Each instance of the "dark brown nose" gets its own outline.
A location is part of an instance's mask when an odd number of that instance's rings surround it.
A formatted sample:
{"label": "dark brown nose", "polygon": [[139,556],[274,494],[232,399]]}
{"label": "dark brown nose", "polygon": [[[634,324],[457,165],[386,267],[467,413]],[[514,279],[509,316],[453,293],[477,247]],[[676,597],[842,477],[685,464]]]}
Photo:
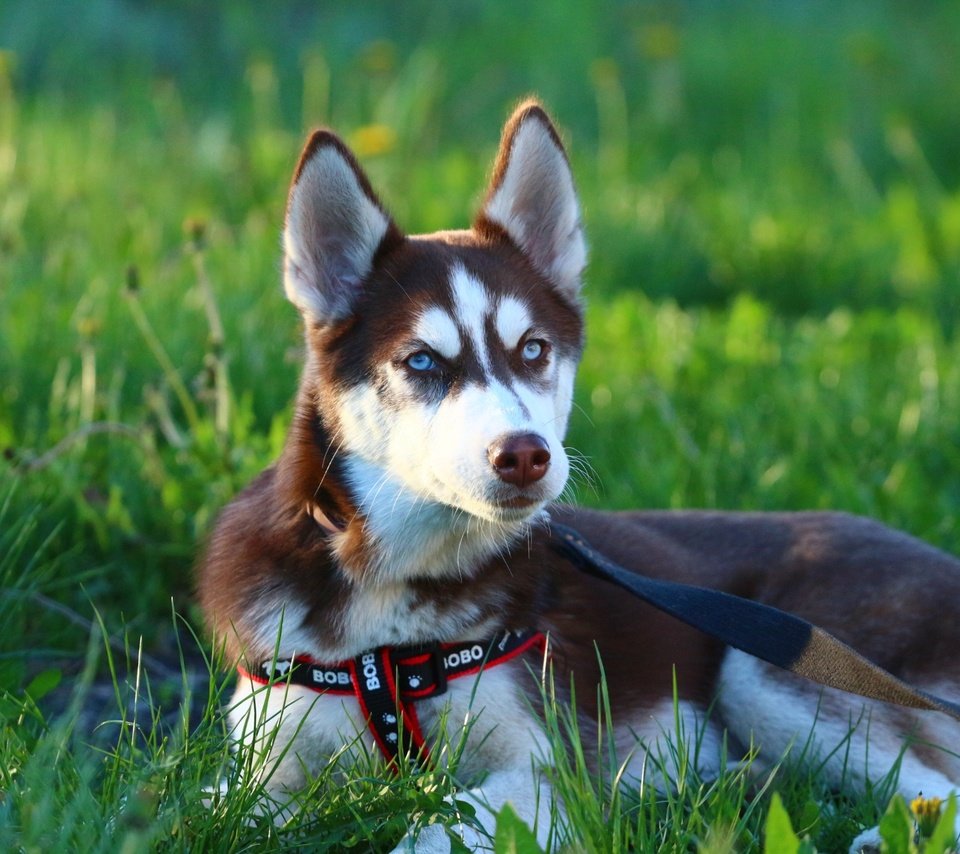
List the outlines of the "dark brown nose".
{"label": "dark brown nose", "polygon": [[488,449],[488,459],[501,480],[522,489],[539,480],[547,473],[550,461],[550,452],[547,443],[540,435],[530,433],[509,434],[494,442]]}

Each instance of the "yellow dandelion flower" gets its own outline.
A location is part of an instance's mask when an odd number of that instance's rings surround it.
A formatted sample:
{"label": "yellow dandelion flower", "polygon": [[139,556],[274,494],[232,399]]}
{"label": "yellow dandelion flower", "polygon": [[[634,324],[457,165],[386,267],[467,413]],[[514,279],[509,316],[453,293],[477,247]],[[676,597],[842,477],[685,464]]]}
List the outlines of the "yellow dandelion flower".
{"label": "yellow dandelion flower", "polygon": [[87,339],[95,337],[101,332],[103,325],[100,320],[87,316],[77,320],[76,325],[77,331],[80,337]]}
{"label": "yellow dandelion flower", "polygon": [[927,838],[932,835],[941,814],[942,799],[937,797],[927,798],[920,796],[913,800],[910,805],[911,810],[916,820],[919,833],[922,838]]}
{"label": "yellow dandelion flower", "polygon": [[392,72],[397,66],[397,50],[393,43],[387,40],[377,40],[367,44],[361,55],[361,63],[366,71],[373,74],[386,74]]}
{"label": "yellow dandelion flower", "polygon": [[619,71],[616,62],[610,58],[600,58],[593,61],[590,67],[590,75],[595,85],[605,87],[618,84],[619,78]]}
{"label": "yellow dandelion flower", "polygon": [[397,135],[394,129],[384,124],[369,124],[356,129],[351,136],[350,141],[355,152],[360,158],[381,155],[391,152],[396,143]]}
{"label": "yellow dandelion flower", "polygon": [[680,33],[674,26],[665,22],[647,25],[639,31],[639,44],[641,52],[646,58],[653,60],[665,60],[673,58],[680,52]]}

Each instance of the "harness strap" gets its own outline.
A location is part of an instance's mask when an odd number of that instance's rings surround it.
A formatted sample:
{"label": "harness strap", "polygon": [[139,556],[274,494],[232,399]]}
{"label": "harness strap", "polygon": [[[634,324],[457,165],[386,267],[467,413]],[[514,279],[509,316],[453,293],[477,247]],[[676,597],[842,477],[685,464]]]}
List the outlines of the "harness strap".
{"label": "harness strap", "polygon": [[299,685],[317,692],[356,697],[375,742],[391,766],[396,769],[398,755],[411,755],[424,765],[429,761],[429,754],[416,713],[415,701],[445,693],[449,680],[477,674],[483,669],[505,663],[533,648],[545,651],[547,638],[541,632],[529,630],[503,632],[488,640],[431,644],[398,648],[386,646],[364,652],[352,659],[333,663],[321,663],[304,656],[264,661],[252,670],[238,668],[239,674],[257,684],[274,686]]}
{"label": "harness strap", "polygon": [[746,653],[824,685],[873,699],[919,709],[940,711],[960,721],[960,705],[909,685],[867,659],[826,631],[796,616],[767,605],[720,591],[650,578],[626,569],[610,560],[586,542],[578,532],[562,524],[551,523],[551,530],[559,548],[584,572],[615,584],[670,615]]}
{"label": "harness strap", "polygon": [[426,764],[429,757],[413,704],[398,695],[389,647],[381,647],[376,650],[362,654],[349,662],[353,683],[362,714],[375,741],[388,762],[394,767],[398,755],[411,755]]}

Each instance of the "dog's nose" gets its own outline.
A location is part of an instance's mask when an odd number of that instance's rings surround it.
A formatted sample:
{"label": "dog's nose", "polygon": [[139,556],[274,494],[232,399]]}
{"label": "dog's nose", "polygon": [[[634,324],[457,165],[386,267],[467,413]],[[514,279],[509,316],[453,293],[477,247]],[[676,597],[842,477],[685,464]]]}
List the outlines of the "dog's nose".
{"label": "dog's nose", "polygon": [[551,456],[547,442],[541,436],[532,433],[508,434],[494,442],[488,449],[488,459],[501,480],[522,489],[542,478],[548,470]]}

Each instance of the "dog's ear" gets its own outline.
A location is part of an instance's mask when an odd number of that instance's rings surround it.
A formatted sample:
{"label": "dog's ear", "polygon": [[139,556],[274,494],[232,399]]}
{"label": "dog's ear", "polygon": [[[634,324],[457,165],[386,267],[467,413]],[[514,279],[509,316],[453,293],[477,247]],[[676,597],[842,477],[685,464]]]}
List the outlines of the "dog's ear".
{"label": "dog's ear", "polygon": [[474,226],[479,233],[489,237],[503,231],[528,256],[534,267],[571,300],[577,301],[586,259],[586,245],[581,224],[579,205],[567,157],[558,133],[544,109],[534,100],[519,105],[505,126],[488,193]]}
{"label": "dog's ear", "polygon": [[338,137],[329,131],[322,130],[314,133],[306,145],[294,174],[287,207],[284,235],[284,283],[287,296],[300,310],[308,321],[321,324],[337,321],[348,315],[361,291],[363,281],[372,269],[377,253],[402,237],[374,192],[352,153]]}

